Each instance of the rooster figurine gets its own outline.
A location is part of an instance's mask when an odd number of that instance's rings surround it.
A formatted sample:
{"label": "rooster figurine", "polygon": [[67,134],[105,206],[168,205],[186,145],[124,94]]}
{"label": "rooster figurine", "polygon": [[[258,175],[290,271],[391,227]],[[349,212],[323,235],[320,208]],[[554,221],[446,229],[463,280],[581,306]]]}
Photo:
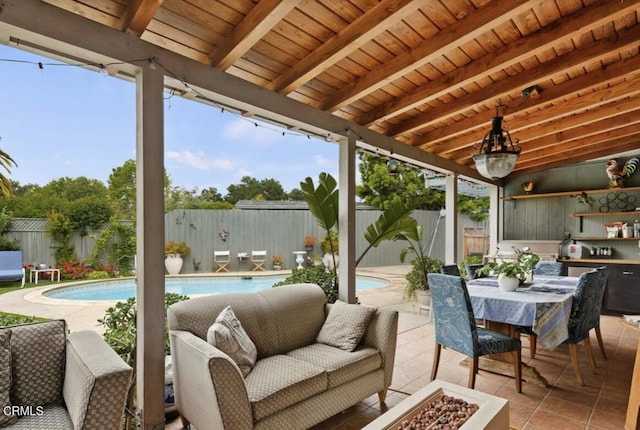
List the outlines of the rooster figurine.
{"label": "rooster figurine", "polygon": [[612,159],[608,161],[606,169],[607,174],[609,178],[609,188],[616,188],[623,187],[625,179],[629,178],[636,170],[640,160],[638,157],[633,157],[625,162],[621,169],[619,168],[617,159]]}

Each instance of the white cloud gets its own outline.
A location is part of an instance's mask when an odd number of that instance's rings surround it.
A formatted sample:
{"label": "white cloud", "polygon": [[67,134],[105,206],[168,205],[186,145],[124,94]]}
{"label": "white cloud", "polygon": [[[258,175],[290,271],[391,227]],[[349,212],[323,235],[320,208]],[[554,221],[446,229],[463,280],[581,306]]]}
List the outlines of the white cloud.
{"label": "white cloud", "polygon": [[222,158],[212,158],[202,151],[195,153],[186,150],[181,152],[173,151],[168,151],[166,155],[168,159],[172,160],[181,165],[191,167],[200,170],[216,170],[231,171],[235,168],[234,164],[230,159]]}
{"label": "white cloud", "polygon": [[336,163],[335,161],[320,155],[314,155],[313,158],[314,164],[319,167],[329,167],[334,168],[336,167]]}
{"label": "white cloud", "polygon": [[264,147],[269,147],[281,139],[282,134],[277,131],[276,127],[246,118],[237,118],[225,124],[222,130],[222,137],[226,140]]}

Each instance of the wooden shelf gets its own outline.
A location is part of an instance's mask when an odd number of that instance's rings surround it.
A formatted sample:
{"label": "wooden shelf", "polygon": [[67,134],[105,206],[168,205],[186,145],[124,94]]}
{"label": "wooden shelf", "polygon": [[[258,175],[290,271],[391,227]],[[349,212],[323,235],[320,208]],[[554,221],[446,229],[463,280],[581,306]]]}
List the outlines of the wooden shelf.
{"label": "wooden shelf", "polygon": [[636,187],[612,188],[601,189],[587,190],[577,190],[573,191],[557,192],[534,194],[529,194],[506,196],[502,197],[502,200],[511,200],[530,199],[541,198],[554,197],[571,196],[575,196],[579,195],[583,193],[590,194],[609,192],[636,191],[640,191],[640,186]]}
{"label": "wooden shelf", "polygon": [[640,241],[640,237],[630,238],[622,238],[618,237],[616,238],[596,237],[572,237],[571,240],[580,241],[631,241],[635,240],[636,241]]}
{"label": "wooden shelf", "polygon": [[569,216],[578,217],[590,217],[597,216],[620,215],[626,215],[635,214],[636,216],[640,216],[640,211],[636,210],[632,211],[628,211],[612,212],[603,212],[581,213],[573,213],[569,214]]}

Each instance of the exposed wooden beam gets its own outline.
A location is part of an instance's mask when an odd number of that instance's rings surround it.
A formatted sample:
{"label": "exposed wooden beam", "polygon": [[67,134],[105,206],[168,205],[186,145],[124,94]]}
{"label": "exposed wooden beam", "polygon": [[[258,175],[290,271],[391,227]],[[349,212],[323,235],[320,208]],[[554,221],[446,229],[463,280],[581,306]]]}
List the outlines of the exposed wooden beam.
{"label": "exposed wooden beam", "polygon": [[[514,137],[518,137],[525,145],[529,138],[540,137],[542,132],[540,127],[552,120],[557,120],[565,126],[569,126],[568,120],[562,118],[569,118],[573,115],[579,115],[586,110],[596,110],[600,113],[602,105],[640,95],[640,72],[635,68],[627,68],[630,64],[622,62],[613,65],[609,68],[588,74],[553,88],[561,93],[554,97],[552,102],[556,105],[552,111],[543,107],[550,105],[548,100],[540,104],[540,110],[533,111],[525,115],[520,114],[515,117],[510,118],[506,127]],[[473,131],[467,135],[448,140],[440,151],[436,145],[428,149],[455,160],[466,157],[476,143],[480,142],[488,130],[490,118],[487,118],[482,129]],[[598,84],[604,76],[617,76],[625,72],[632,75],[624,82],[593,93],[589,87],[579,89],[584,93],[583,97],[571,99],[567,101],[562,100],[563,86],[572,86],[572,92],[578,91],[572,83],[579,80],[585,83],[593,83]],[[640,57],[629,58],[629,63],[635,63],[640,68]]]}
{"label": "exposed wooden beam", "polygon": [[436,99],[449,93],[457,88],[461,88],[472,83],[480,77],[490,75],[525,59],[533,57],[557,44],[567,42],[571,39],[592,30],[621,17],[638,7],[640,0],[621,2],[617,0],[603,0],[579,10],[574,14],[561,19],[523,38],[486,55],[481,58],[455,70],[445,74],[401,98],[375,108],[358,119],[359,124],[366,125],[395,116]]}
{"label": "exposed wooden beam", "polygon": [[[579,149],[571,156],[571,164],[589,161],[595,158],[603,157],[618,152],[624,152],[632,149],[637,148],[637,143],[640,139],[640,135],[635,135],[624,138],[613,144],[605,144]],[[527,167],[525,166],[519,167],[516,162],[516,169],[511,173],[510,178],[554,168],[567,166],[567,155],[565,151],[561,151],[555,155],[549,157],[546,163]],[[605,167],[603,162],[603,173]]]}
{"label": "exposed wooden beam", "polygon": [[144,32],[155,15],[161,5],[163,0],[132,0],[127,7],[121,21],[120,31],[126,31],[139,36]]}
{"label": "exposed wooden beam", "polygon": [[447,30],[438,33],[418,46],[384,64],[379,68],[368,73],[357,81],[337,91],[323,103],[322,110],[335,111],[380,88],[389,82],[399,78],[408,72],[414,70],[443,55],[449,51],[467,42],[525,11],[541,3],[543,0],[513,0],[506,2],[490,3],[451,25]]}
{"label": "exposed wooden beam", "polygon": [[283,94],[288,94],[296,89],[359,48],[369,42],[395,24],[425,5],[430,0],[383,0],[358,18],[340,32],[325,42],[313,52],[269,84],[267,88],[277,91]]}
{"label": "exposed wooden beam", "polygon": [[211,62],[212,66],[225,70],[232,66],[238,59],[252,47],[294,8],[299,4],[301,0],[260,0],[251,11],[241,22],[236,25],[230,35],[218,45],[210,55]]}
{"label": "exposed wooden beam", "polygon": [[498,81],[493,84],[438,107],[427,111],[400,123],[386,133],[395,136],[429,126],[486,104],[490,100],[497,100],[541,81],[546,80],[586,65],[591,62],[604,58],[625,49],[637,47],[640,40],[640,33],[637,28],[633,27],[619,32],[620,37],[614,40],[599,40],[542,64],[532,70],[524,70],[520,73]]}

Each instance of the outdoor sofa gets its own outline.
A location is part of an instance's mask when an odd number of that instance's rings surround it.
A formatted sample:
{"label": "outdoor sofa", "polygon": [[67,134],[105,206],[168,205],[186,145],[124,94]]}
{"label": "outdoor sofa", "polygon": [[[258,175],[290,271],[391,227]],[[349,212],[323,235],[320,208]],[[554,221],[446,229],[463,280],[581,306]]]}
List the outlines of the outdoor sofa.
{"label": "outdoor sofa", "polygon": [[[341,303],[328,305],[323,290],[315,284],[292,284],[268,289],[253,293],[227,293],[194,298],[171,305],[168,313],[176,406],[185,425],[191,422],[198,430],[305,429],[325,420],[378,392],[381,403],[391,382],[395,355],[398,313],[394,311]],[[255,346],[257,359],[254,366],[238,365],[234,359],[207,341],[228,307],[234,311],[236,325],[231,324],[231,331],[241,326]],[[361,338],[356,335],[359,327],[364,333]],[[237,348],[231,347],[232,356]]]}
{"label": "outdoor sofa", "polygon": [[0,418],[0,427],[4,429],[93,430],[121,429],[126,396],[131,383],[132,370],[96,332],[90,330],[73,332],[67,335],[66,323],[62,319],[0,328],[0,402],[3,408]]}

